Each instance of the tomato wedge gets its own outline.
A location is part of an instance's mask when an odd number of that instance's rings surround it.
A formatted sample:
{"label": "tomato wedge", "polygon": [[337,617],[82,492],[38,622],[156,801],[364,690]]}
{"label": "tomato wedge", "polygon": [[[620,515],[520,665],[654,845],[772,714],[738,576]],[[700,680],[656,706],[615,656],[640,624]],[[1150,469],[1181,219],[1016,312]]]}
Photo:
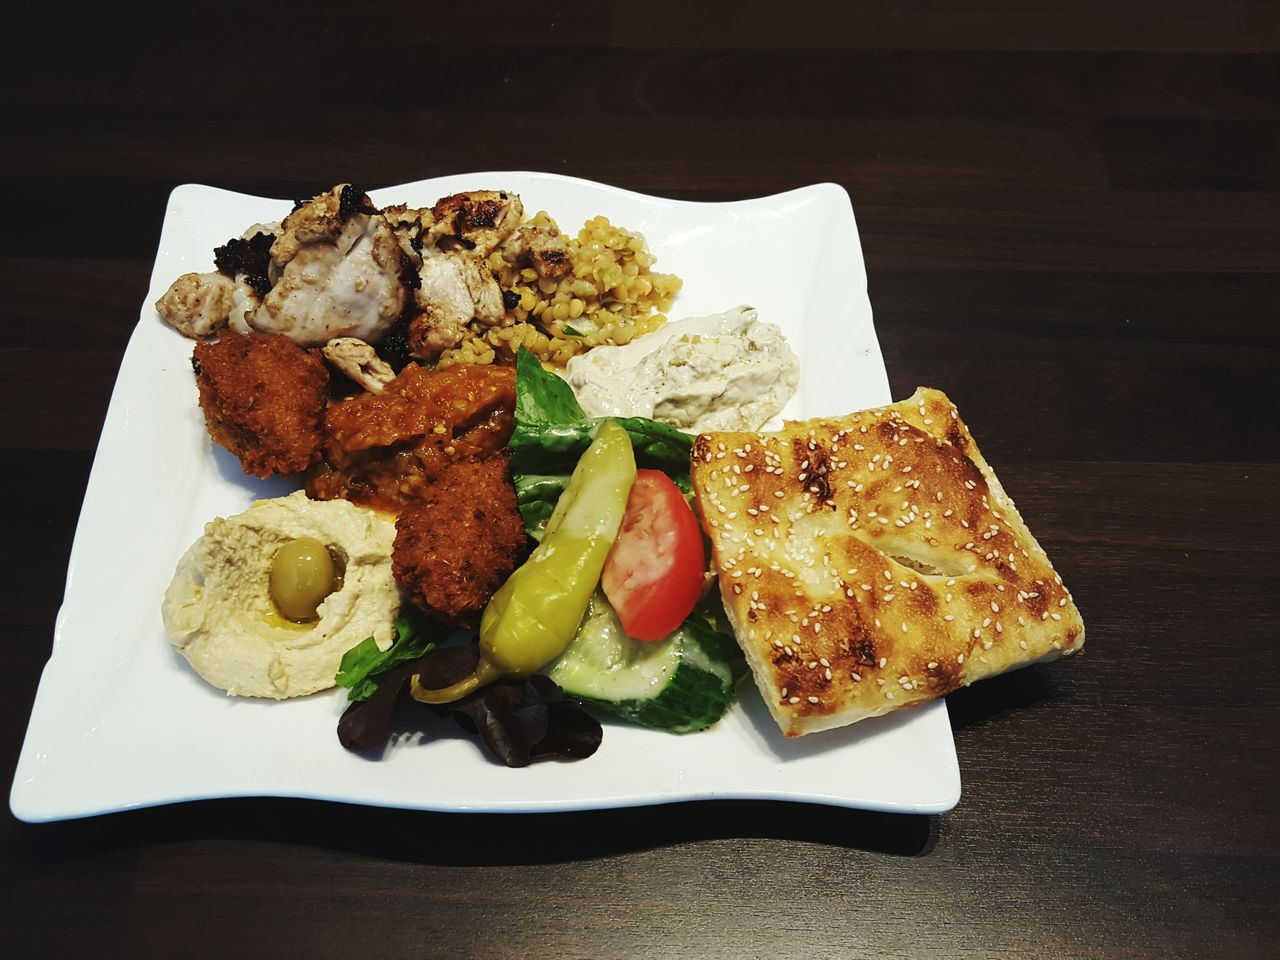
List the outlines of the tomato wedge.
{"label": "tomato wedge", "polygon": [[706,564],[699,524],[679,488],[662,471],[638,470],[629,495],[625,515],[602,572],[601,585],[629,637],[657,642],[676,630],[691,613],[700,596]]}

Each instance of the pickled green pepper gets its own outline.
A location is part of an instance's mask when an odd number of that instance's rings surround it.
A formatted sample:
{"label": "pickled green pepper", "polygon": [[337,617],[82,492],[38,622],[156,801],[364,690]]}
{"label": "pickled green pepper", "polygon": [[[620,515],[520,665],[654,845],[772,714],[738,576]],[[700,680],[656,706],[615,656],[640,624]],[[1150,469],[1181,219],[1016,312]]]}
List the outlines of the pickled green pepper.
{"label": "pickled green pepper", "polygon": [[444,689],[422,688],[418,674],[412,678],[411,693],[418,701],[435,704],[452,702],[503,676],[527,677],[558,657],[571,642],[599,581],[605,560],[621,525],[636,470],[631,442],[625,430],[612,421],[605,421],[579,461],[548,522],[543,539],[526,562],[516,570],[492,598],[482,614],[479,639],[480,657],[474,674]]}

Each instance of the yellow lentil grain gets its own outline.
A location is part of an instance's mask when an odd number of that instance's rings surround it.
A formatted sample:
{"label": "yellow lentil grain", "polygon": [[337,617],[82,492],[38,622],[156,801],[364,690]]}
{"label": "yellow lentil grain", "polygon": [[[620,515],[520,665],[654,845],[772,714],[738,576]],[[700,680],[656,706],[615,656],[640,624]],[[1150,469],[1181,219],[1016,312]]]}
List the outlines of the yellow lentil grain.
{"label": "yellow lentil grain", "polygon": [[[569,359],[594,346],[626,343],[661,326],[682,281],[677,276],[652,272],[656,260],[640,234],[613,225],[606,216],[598,215],[586,221],[576,236],[565,236],[572,270],[560,279],[542,278],[530,262],[508,264],[496,250],[486,261],[502,289],[518,297],[517,305],[507,310],[499,326],[487,328],[473,322],[459,345],[441,356],[438,366],[445,367],[460,363],[512,363],[521,345],[549,366],[563,366]],[[560,233],[558,226],[543,210],[526,221],[538,228]],[[570,319],[582,336],[567,335],[563,328]]]}

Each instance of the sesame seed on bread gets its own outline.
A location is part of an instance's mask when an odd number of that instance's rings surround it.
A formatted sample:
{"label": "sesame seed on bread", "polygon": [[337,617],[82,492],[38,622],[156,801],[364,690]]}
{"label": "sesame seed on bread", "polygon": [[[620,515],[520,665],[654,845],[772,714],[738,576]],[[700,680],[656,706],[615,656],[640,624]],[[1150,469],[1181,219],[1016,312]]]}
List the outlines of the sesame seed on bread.
{"label": "sesame seed on bread", "polygon": [[980,452],[951,401],[940,391],[921,387],[907,401],[842,417],[790,422],[777,433],[709,433],[698,436],[693,449],[692,478],[727,613],[769,709],[787,737],[844,725],[939,697],[956,688],[1017,667],[1075,652],[1084,644],[1084,625],[1072,598]]}

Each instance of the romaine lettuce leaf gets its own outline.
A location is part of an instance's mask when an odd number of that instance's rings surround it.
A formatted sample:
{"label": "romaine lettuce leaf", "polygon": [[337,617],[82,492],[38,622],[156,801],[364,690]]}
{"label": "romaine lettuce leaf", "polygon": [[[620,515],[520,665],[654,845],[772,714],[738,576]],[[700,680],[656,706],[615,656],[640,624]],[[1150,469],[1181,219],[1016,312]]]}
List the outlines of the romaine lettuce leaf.
{"label": "romaine lettuce leaf", "polygon": [[562,378],[543,369],[539,361],[527,350],[521,347],[517,359],[515,425],[508,446],[521,514],[528,534],[537,540],[577,461],[594,439],[601,421],[612,418],[630,435],[638,466],[662,470],[686,493],[691,490],[689,471],[692,437],[668,425],[640,417],[588,418],[575,399],[571,388]]}
{"label": "romaine lettuce leaf", "polygon": [[337,685],[348,688],[348,700],[367,700],[376,690],[381,678],[401,663],[419,658],[435,647],[435,637],[427,634],[430,625],[418,611],[408,606],[402,608],[395,625],[396,637],[386,652],[379,649],[372,635],[345,653],[334,681]]}
{"label": "romaine lettuce leaf", "polygon": [[523,390],[518,389],[515,408],[516,421],[531,425],[563,424],[586,419],[586,415],[578,403],[569,385],[561,378],[545,370],[537,359],[527,348],[521,347],[518,352],[516,366],[518,387],[523,384]]}
{"label": "romaine lettuce leaf", "polygon": [[549,475],[534,474],[522,475],[516,474],[514,478],[518,506],[527,534],[540,541],[542,532],[570,478],[569,474]]}

